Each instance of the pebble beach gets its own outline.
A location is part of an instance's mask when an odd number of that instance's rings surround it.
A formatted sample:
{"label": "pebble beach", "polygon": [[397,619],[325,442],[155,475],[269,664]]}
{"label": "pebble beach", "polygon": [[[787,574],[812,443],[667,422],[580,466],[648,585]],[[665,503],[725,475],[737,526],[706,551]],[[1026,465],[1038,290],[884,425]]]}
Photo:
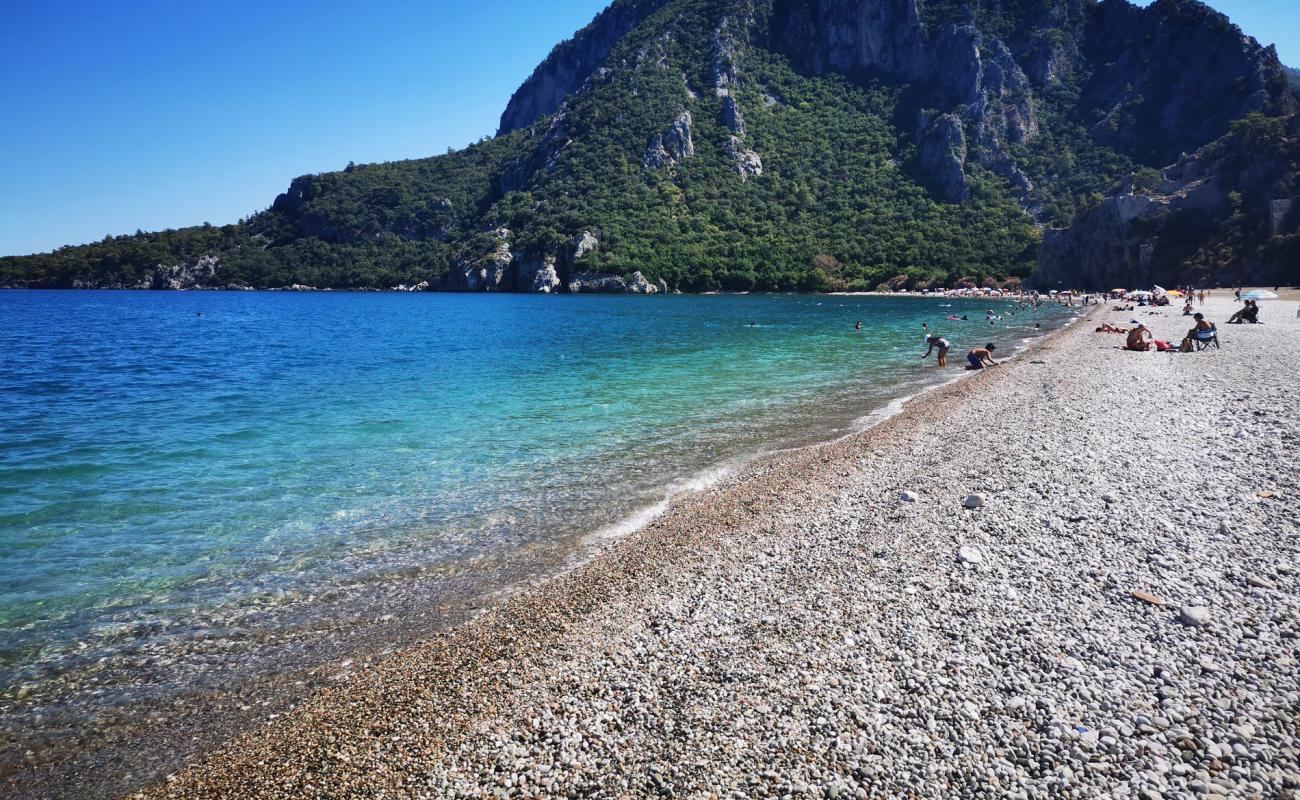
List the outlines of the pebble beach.
{"label": "pebble beach", "polygon": [[[1300,413],[1300,302],[1263,302],[1263,325],[1224,325],[1237,306],[1225,295],[1201,308],[1219,327],[1222,348],[1187,354],[1123,352],[1123,335],[1093,333],[1097,325],[1138,319],[1175,344],[1191,324],[1175,307],[1118,312],[1102,308],[1002,365],[924,393],[887,421],[834,443],[766,457],[709,490],[681,500],[646,528],[608,545],[598,556],[448,632],[400,652],[260,726],[136,796],[153,798],[448,797],[954,797],[1300,797]],[[952,353],[949,370],[957,376],[965,354]]]}

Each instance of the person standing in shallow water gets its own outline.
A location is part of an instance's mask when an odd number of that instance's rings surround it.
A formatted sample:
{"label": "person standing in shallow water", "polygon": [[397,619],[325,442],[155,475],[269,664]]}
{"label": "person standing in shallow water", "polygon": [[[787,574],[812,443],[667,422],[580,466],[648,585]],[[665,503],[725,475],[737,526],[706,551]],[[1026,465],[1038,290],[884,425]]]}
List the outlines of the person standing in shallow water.
{"label": "person standing in shallow water", "polygon": [[946,357],[951,345],[949,341],[937,335],[929,335],[927,339],[928,348],[925,354],[921,358],[923,360],[929,357],[932,351],[937,350],[937,362],[939,367],[946,367]]}

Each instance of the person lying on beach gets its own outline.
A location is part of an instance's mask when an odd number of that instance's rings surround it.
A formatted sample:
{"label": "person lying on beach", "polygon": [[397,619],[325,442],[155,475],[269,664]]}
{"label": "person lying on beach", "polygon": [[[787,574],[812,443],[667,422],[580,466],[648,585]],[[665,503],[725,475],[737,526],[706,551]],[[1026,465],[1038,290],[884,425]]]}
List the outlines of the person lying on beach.
{"label": "person lying on beach", "polygon": [[1145,325],[1138,323],[1135,327],[1130,330],[1127,337],[1125,349],[1130,351],[1145,352],[1149,350],[1151,346],[1149,339],[1153,338],[1150,330]]}
{"label": "person lying on beach", "polygon": [[946,358],[950,345],[949,341],[937,335],[932,335],[927,338],[928,349],[925,354],[921,357],[923,360],[929,357],[932,351],[937,348],[937,362],[939,367],[946,367]]}
{"label": "person lying on beach", "polygon": [[1128,333],[1128,329],[1120,327],[1114,326],[1108,323],[1103,323],[1100,327],[1096,328],[1095,332],[1102,333]]}
{"label": "person lying on beach", "polygon": [[989,343],[983,348],[978,348],[970,350],[967,357],[968,361],[967,370],[980,370],[985,368],[985,363],[990,366],[996,366],[997,362],[992,357],[992,353],[996,348],[994,343]]}

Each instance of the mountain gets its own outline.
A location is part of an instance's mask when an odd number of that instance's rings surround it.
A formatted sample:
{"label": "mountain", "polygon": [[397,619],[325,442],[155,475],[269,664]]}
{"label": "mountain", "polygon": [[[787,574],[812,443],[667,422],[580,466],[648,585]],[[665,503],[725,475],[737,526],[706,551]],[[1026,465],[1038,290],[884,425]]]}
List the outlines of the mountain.
{"label": "mountain", "polygon": [[[1285,146],[1298,100],[1274,51],[1241,34],[1224,16],[1195,0],[1158,0],[1146,8],[1112,0],[618,0],[572,38],[556,47],[511,97],[495,137],[447,155],[300,177],[268,208],[235,225],[138,234],[32,256],[0,259],[0,283],[25,286],[228,287],[408,287],[469,291],[817,290],[1017,282],[1040,269],[1039,281],[1089,283],[1098,272],[1062,266],[1072,224],[1100,230],[1095,216],[1133,183],[1233,135],[1233,124],[1247,118],[1280,121],[1279,146]],[[1171,256],[1150,264],[1169,283],[1206,267]],[[1239,204],[1254,223],[1274,198]],[[1296,220],[1286,215],[1276,235],[1291,236]]]}
{"label": "mountain", "polygon": [[1300,70],[1290,67],[1284,67],[1287,78],[1292,88],[1300,90]]}

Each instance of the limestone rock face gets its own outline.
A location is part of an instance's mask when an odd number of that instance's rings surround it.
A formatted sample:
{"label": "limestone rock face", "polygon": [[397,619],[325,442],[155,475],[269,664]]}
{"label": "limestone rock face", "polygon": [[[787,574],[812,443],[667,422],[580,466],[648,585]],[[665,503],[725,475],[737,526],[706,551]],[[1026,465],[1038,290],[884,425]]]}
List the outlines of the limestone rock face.
{"label": "limestone rock face", "polygon": [[[221,261],[215,256],[206,255],[199,258],[194,262],[172,265],[158,264],[146,287],[143,280],[137,288],[149,288],[157,290],[188,290],[209,284],[215,276]],[[92,285],[84,288],[94,288]]]}
{"label": "limestone rock face", "polygon": [[498,135],[504,135],[523,128],[558,110],[567,96],[578,91],[599,68],[619,40],[645,19],[667,4],[668,0],[631,0],[611,5],[573,38],[557,46],[513,95],[501,118]]}
{"label": "limestone rock face", "polygon": [[568,288],[571,293],[620,293],[653,294],[659,293],[660,287],[649,282],[640,271],[626,277],[616,275],[597,273],[576,274],[571,277]]}
{"label": "limestone rock face", "polygon": [[628,291],[628,285],[622,276],[598,273],[583,273],[572,275],[568,285],[568,290],[572,293],[624,293]]}
{"label": "limestone rock face", "polygon": [[734,133],[740,135],[744,135],[746,130],[743,116],[734,97],[728,95],[723,98],[723,108],[721,118],[721,122]]}
{"label": "limestone rock face", "polygon": [[626,281],[627,291],[639,294],[655,294],[659,291],[658,286],[649,282],[640,271],[635,271]]}
{"label": "limestone rock face", "polygon": [[541,267],[534,271],[531,282],[526,285],[531,292],[548,294],[559,290],[561,282],[557,272],[554,259],[547,258]]}
{"label": "limestone rock face", "polygon": [[1227,133],[1230,122],[1257,111],[1279,116],[1296,112],[1296,94],[1285,90],[1286,77],[1274,51],[1245,36],[1220,13],[1195,0],[1160,0],[1144,8],[1121,2],[1102,2],[1090,17],[1082,52],[1095,70],[1084,87],[1081,103],[1106,114],[1090,131],[1098,141],[1135,156],[1139,161],[1153,166],[1167,164]]}
{"label": "limestone rock face", "polygon": [[576,261],[591,252],[595,250],[599,243],[598,238],[591,232],[587,231],[582,233],[575,239],[572,260]]}
{"label": "limestone rock face", "polygon": [[514,257],[510,248],[511,230],[502,226],[492,232],[496,240],[496,247],[489,252],[481,254],[463,252],[457,256],[442,288],[451,291],[507,291],[513,288],[511,280]]}
{"label": "limestone rock face", "polygon": [[[1170,285],[1197,283],[1275,285],[1300,280],[1300,194],[1300,114],[1291,116],[1287,130],[1276,125],[1266,137],[1256,134],[1230,135],[1163,169],[1160,185],[1137,194],[1130,180],[1119,194],[1104,198],[1097,206],[1077,215],[1071,228],[1045,230],[1033,284],[1044,289],[1072,286],[1101,289],[1117,286]],[[1237,225],[1232,247],[1219,247],[1217,231]]]}
{"label": "limestone rock face", "polygon": [[661,169],[667,166],[678,164],[695,155],[695,150],[692,134],[693,120],[690,111],[683,111],[665,133],[655,135],[648,146],[644,158],[645,166],[652,169]]}
{"label": "limestone rock face", "polygon": [[[1255,111],[1285,115],[1296,111],[1296,95],[1286,89],[1286,77],[1273,51],[1242,35],[1224,16],[1195,0],[1159,0],[1144,8],[1116,0],[1093,5],[1080,0],[1046,0],[1014,11],[1012,26],[1000,29],[1007,41],[980,28],[969,8],[963,20],[927,26],[917,0],[774,0],[771,42],[801,68],[814,73],[875,71],[928,88],[925,107],[938,109],[940,118],[955,113],[967,131],[967,152],[957,146],[950,121],[917,127],[924,181],[944,200],[961,203],[966,197],[964,160],[976,153],[981,164],[1010,182],[1031,214],[1038,211],[1031,197],[1033,184],[1011,155],[1012,146],[1026,143],[1039,133],[1032,93],[1086,67],[1089,77],[1083,87],[1081,106],[1103,117],[1092,128],[1093,137],[1152,166],[1167,164],[1227,133],[1228,123]],[[954,156],[963,168],[959,186]]]}
{"label": "limestone rock face", "polygon": [[917,0],[777,0],[774,7],[773,38],[780,49],[784,50],[796,64],[815,73],[834,72],[852,72],[863,69],[875,69],[910,79],[925,76],[929,66],[925,51],[923,31]]}
{"label": "limestone rock face", "polygon": [[735,168],[743,179],[763,175],[763,163],[759,154],[752,150],[745,147],[744,140],[737,136],[729,137],[727,148],[727,154],[734,164]]}
{"label": "limestone rock face", "polygon": [[966,141],[961,119],[954,114],[946,114],[934,119],[923,112],[918,122],[921,167],[929,182],[929,187],[942,199],[950,203],[963,203],[969,195],[964,168],[967,154]]}

